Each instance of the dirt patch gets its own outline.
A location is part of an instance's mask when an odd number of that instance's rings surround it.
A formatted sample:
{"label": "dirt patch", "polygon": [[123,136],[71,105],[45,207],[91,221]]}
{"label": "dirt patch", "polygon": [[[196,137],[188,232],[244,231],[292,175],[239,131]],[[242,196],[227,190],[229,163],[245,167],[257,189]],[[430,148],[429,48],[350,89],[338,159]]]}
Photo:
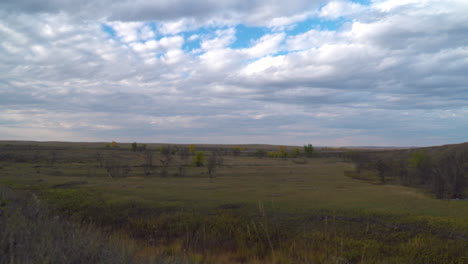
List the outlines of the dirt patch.
{"label": "dirt patch", "polygon": [[127,177],[127,179],[132,179],[137,180],[144,179],[144,177],[139,177],[133,176],[135,177]]}
{"label": "dirt patch", "polygon": [[85,181],[69,181],[71,182],[62,183],[64,184],[58,184],[51,187],[53,188],[73,188],[80,185],[86,184],[89,182]]}

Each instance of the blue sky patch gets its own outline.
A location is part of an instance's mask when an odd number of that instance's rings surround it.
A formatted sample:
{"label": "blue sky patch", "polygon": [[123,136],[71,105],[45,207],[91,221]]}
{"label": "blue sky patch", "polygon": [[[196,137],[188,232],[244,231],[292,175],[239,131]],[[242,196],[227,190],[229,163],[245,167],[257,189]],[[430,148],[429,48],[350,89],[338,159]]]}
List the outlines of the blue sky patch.
{"label": "blue sky patch", "polygon": [[295,27],[291,30],[287,31],[288,35],[296,35],[304,33],[313,29],[317,30],[321,30],[334,31],[338,30],[342,27],[344,23],[345,23],[351,20],[347,19],[343,19],[343,18],[335,20],[325,20],[318,18],[311,18],[304,21],[297,23]]}
{"label": "blue sky patch", "polygon": [[101,29],[106,33],[112,38],[115,38],[116,37],[116,33],[114,29],[110,26],[105,24],[101,24]]}
{"label": "blue sky patch", "polygon": [[254,41],[260,38],[271,31],[269,29],[265,27],[250,27],[240,24],[235,27],[236,33],[236,40],[231,46],[231,48],[236,49],[240,49],[250,47]]}

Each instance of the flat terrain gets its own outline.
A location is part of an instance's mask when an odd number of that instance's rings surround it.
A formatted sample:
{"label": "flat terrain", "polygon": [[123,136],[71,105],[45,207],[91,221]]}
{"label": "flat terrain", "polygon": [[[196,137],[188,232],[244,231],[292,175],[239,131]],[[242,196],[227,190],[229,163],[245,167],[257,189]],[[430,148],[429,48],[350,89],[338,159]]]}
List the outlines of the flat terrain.
{"label": "flat terrain", "polygon": [[[336,158],[262,158],[251,156],[223,156],[223,162],[210,178],[205,167],[186,166],[185,176],[177,175],[178,156],[174,154],[167,177],[159,177],[161,154],[154,148],[154,166],[151,175],[145,174],[144,167],[145,158],[143,152],[133,152],[126,148],[112,149],[99,145],[73,145],[65,146],[53,145],[5,145],[2,149],[3,158],[0,162],[0,184],[18,190],[31,190],[58,211],[80,221],[89,221],[113,232],[126,232],[131,239],[147,244],[143,256],[154,254],[188,254],[192,262],[267,262],[290,263],[314,261],[318,263],[467,263],[468,200],[437,200],[424,191],[404,186],[376,184],[347,177],[344,172],[354,169],[352,165]],[[96,152],[102,152],[104,157],[118,157],[132,168],[125,177],[111,178],[95,159]]]}

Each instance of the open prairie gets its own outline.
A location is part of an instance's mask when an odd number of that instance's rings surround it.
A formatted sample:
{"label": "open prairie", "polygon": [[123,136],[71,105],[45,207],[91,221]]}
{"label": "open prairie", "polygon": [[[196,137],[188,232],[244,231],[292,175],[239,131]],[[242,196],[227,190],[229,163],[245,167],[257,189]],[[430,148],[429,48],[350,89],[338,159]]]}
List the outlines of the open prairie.
{"label": "open prairie", "polygon": [[[190,263],[259,263],[263,262],[284,263],[466,263],[468,259],[468,200],[436,200],[433,195],[423,190],[401,185],[378,183],[377,176],[370,172],[368,181],[351,178],[344,173],[355,169],[353,164],[337,157],[306,157],[302,155],[275,158],[255,155],[260,148],[275,150],[275,146],[245,146],[238,153],[226,146],[195,146],[198,152],[204,153],[203,167],[192,165],[195,155],[181,156],[174,150],[166,155],[160,145],[152,145],[132,151],[129,145],[110,146],[103,144],[25,143],[3,142],[1,149],[0,184],[18,191],[33,192],[55,212],[75,222],[94,225],[104,232],[124,234],[128,242],[139,244],[133,260],[143,262],[162,256],[177,256]],[[217,149],[218,160],[210,174],[207,169],[212,149]],[[287,151],[292,152],[293,148],[288,146]],[[178,146],[179,150],[188,146]],[[164,168],[165,159],[169,160]]]}

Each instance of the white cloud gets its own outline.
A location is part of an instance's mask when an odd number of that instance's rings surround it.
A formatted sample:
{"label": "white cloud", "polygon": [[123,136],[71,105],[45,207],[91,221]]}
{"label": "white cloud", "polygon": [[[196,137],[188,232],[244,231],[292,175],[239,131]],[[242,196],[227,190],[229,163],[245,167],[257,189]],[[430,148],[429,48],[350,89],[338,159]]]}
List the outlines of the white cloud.
{"label": "white cloud", "polygon": [[202,42],[201,43],[201,48],[207,51],[212,50],[225,48],[231,44],[235,41],[235,29],[233,28],[227,28],[229,29],[221,30],[216,30],[214,33],[214,37],[212,38],[204,37]]}
{"label": "white cloud", "polygon": [[[41,139],[80,140],[86,138],[105,140],[111,135],[117,139],[162,141],[197,142],[222,139],[232,143],[251,142],[298,144],[309,142],[320,144],[379,145],[396,144],[433,144],[466,141],[467,118],[468,48],[466,1],[441,2],[437,1],[374,1],[368,6],[342,1],[330,2],[319,10],[320,1],[201,1],[196,8],[185,0],[152,2],[136,1],[132,7],[125,1],[117,1],[106,10],[98,10],[90,13],[72,12],[77,2],[61,1],[52,9],[34,7],[33,2],[3,2],[0,6],[10,11],[0,11],[0,124],[0,138],[33,138],[37,130]],[[338,30],[321,30],[317,25],[297,35],[289,35],[289,27],[314,16],[330,19],[352,15],[352,20]],[[237,24],[264,26],[264,34],[243,48],[231,47],[237,40]],[[103,24],[113,27],[117,36],[112,37],[101,28]],[[196,52],[184,44],[195,45],[199,40],[201,47]],[[20,6],[14,12],[6,6]]]}
{"label": "white cloud", "polygon": [[255,42],[252,47],[245,49],[244,52],[248,54],[251,57],[255,58],[278,52],[281,46],[281,44],[285,37],[285,33],[276,33],[278,34],[273,34],[265,35]]}
{"label": "white cloud", "polygon": [[140,40],[138,29],[144,26],[144,23],[140,22],[122,22],[116,21],[118,22],[113,22],[109,23],[115,31],[117,35],[122,41],[127,43],[134,42]]}
{"label": "white cloud", "polygon": [[366,8],[360,4],[354,3],[350,1],[338,0],[339,1],[334,1],[330,2],[325,6],[322,8],[319,14],[319,17],[323,17],[327,18],[336,19],[342,17],[360,13],[364,11]]}

